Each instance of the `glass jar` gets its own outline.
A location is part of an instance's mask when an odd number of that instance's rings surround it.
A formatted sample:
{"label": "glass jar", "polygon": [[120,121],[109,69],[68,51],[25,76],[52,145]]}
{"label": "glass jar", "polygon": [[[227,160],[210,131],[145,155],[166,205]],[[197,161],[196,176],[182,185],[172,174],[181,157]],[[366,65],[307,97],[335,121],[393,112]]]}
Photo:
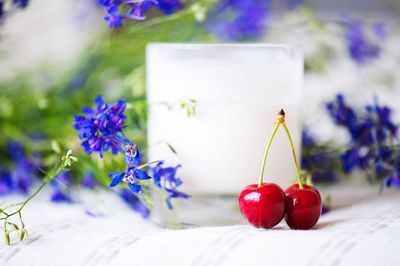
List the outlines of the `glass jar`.
{"label": "glass jar", "polygon": [[[260,172],[262,157],[278,111],[283,108],[287,114],[287,121],[299,156],[301,136],[300,106],[303,75],[303,59],[301,50],[298,46],[263,44],[167,44],[158,43],[147,45],[147,97],[149,105],[148,126],[149,161],[164,160],[167,165],[182,164],[178,174],[184,183],[180,188],[191,195],[190,203],[181,203],[181,210],[197,208],[211,209],[222,217],[209,215],[209,225],[218,220],[224,221],[228,214],[221,214],[221,205],[232,204],[232,211],[235,212],[237,196],[243,187],[252,183],[257,183]],[[290,147],[284,134],[277,134],[268,157],[265,175],[265,182],[275,182],[285,188],[295,176]],[[205,224],[192,219],[191,224]],[[171,145],[176,153],[162,143]],[[184,214],[190,218],[196,216]]]}

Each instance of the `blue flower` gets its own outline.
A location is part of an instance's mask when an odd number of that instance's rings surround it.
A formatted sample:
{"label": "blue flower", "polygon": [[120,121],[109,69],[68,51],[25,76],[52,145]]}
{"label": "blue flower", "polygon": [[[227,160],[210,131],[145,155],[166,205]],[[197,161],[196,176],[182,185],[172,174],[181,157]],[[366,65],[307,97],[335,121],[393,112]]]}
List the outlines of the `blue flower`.
{"label": "blue flower", "polygon": [[169,15],[175,13],[175,12],[183,7],[183,4],[178,0],[157,0],[157,7],[165,14]]}
{"label": "blue flower", "polygon": [[347,173],[349,172],[359,164],[360,157],[358,149],[352,149],[345,151],[340,157],[342,164],[343,170]]}
{"label": "blue flower", "polygon": [[246,1],[240,0],[222,0],[217,3],[214,9],[210,11],[209,17],[206,23],[206,28],[221,38],[227,40],[239,40],[260,38],[266,29],[266,24],[269,16],[270,0],[250,0]]}
{"label": "blue flower", "polygon": [[363,24],[359,21],[351,20],[346,23],[345,36],[346,41],[347,45],[347,49],[350,56],[355,62],[359,64],[363,64],[374,59],[378,58],[381,53],[382,49],[382,45],[381,43],[386,36],[386,32],[383,24],[376,24],[373,31],[374,35],[374,40],[369,40],[365,32]]}
{"label": "blue flower", "polygon": [[17,7],[22,9],[27,7],[29,3],[29,0],[13,0],[13,5]]}
{"label": "blue flower", "polygon": [[25,159],[23,159],[15,163],[15,168],[12,172],[13,188],[16,191],[21,192],[25,194],[27,194],[34,181],[35,175],[35,169],[33,165],[29,160]]}
{"label": "blue flower", "polygon": [[319,183],[333,183],[338,181],[338,177],[332,167],[328,167],[330,168],[323,168],[319,169],[312,173],[311,178],[312,182]]}
{"label": "blue flower", "polygon": [[385,179],[385,184],[387,187],[396,186],[398,188],[400,188],[400,175],[397,173],[394,174]]}
{"label": "blue flower", "polygon": [[120,135],[126,119],[124,112],[126,107],[125,101],[120,100],[115,103],[109,104],[105,103],[101,96],[97,96],[95,100],[96,104],[95,110],[90,107],[86,107],[81,111],[87,116],[74,116],[74,123],[73,127],[78,131],[78,135],[81,140],[83,140],[81,145],[83,146],[85,151],[89,154],[94,152],[98,152],[102,158],[105,151],[111,150],[114,155],[123,151],[125,144],[130,142]]}
{"label": "blue flower", "polygon": [[55,203],[71,203],[73,202],[71,196],[66,192],[58,188],[54,188],[56,189],[51,193],[50,198],[51,201]]}
{"label": "blue flower", "polygon": [[302,140],[301,145],[302,143],[302,148],[306,149],[310,149],[314,147],[316,143],[315,139],[314,138],[310,133],[308,130],[303,130],[302,133]]}
{"label": "blue flower", "polygon": [[11,176],[11,185],[8,180],[9,192],[13,191],[22,193],[27,194],[34,181],[37,174],[37,168],[34,162],[29,158],[25,154],[24,146],[20,143],[12,140],[7,142],[7,149],[8,157],[12,160],[13,164],[13,168],[5,171]]}
{"label": "blue flower", "polygon": [[357,122],[357,117],[354,110],[349,106],[345,103],[344,96],[341,94],[337,94],[335,100],[327,103],[326,107],[331,117],[334,121],[336,124],[350,128],[353,128]]}
{"label": "blue flower", "polygon": [[75,126],[74,124],[75,129],[79,130],[79,131],[78,135],[80,139],[84,139],[93,137],[96,135],[97,129],[96,124],[95,126],[94,121],[90,120],[83,116],[75,116],[74,118],[75,122]]}
{"label": "blue flower", "polygon": [[378,152],[379,156],[382,160],[386,160],[390,158],[393,154],[394,150],[388,147],[384,146],[383,147],[379,147],[379,151]]}
{"label": "blue flower", "polygon": [[143,12],[147,12],[152,8],[157,8],[167,15],[170,15],[174,13],[178,10],[184,7],[181,1],[177,0],[158,0],[156,1],[147,1],[143,2],[142,7]]}
{"label": "blue flower", "polygon": [[376,140],[374,136],[374,132],[375,130],[373,127],[373,121],[363,120],[365,121],[360,121],[356,124],[351,127],[347,127],[351,135],[353,143],[357,143],[360,145],[373,145]]}
{"label": "blue flower", "polygon": [[[19,9],[23,9],[27,7],[29,3],[29,0],[12,0],[12,1],[11,5],[7,4],[4,3],[8,1],[0,0],[0,22],[2,22],[2,20],[6,18],[7,15],[11,14],[14,10]],[[7,6],[9,8],[6,10]]]}
{"label": "blue flower", "polygon": [[169,209],[172,209],[173,207],[171,199],[176,198],[187,198],[190,196],[177,190],[177,189],[182,183],[181,179],[177,178],[176,175],[177,170],[182,166],[178,165],[174,167],[164,167],[164,162],[160,162],[155,166],[150,168],[151,173],[152,171],[153,177],[153,181],[156,186],[162,189],[167,192],[168,196],[165,201]]}
{"label": "blue flower", "polygon": [[346,104],[343,94],[338,94],[333,102],[332,100],[325,105],[329,113],[335,124],[345,127],[349,132],[352,138],[353,142],[361,141],[365,144],[371,144],[372,140],[370,129],[370,121],[366,120],[361,120],[357,115],[353,108]]}
{"label": "blue flower", "polygon": [[146,172],[135,167],[129,167],[126,172],[114,172],[109,174],[109,175],[112,179],[112,180],[109,186],[114,187],[118,185],[119,183],[124,182],[126,183],[132,192],[137,193],[141,193],[142,191],[142,186],[138,185],[137,182],[139,180],[146,180],[151,178],[152,177],[148,176]]}
{"label": "blue flower", "polygon": [[116,103],[110,104],[105,103],[101,96],[97,96],[95,100],[96,106],[95,110],[90,107],[85,107],[82,111],[86,114],[93,119],[93,121],[100,131],[104,131],[109,134],[117,133],[122,131],[126,117],[124,113],[126,106],[126,102],[122,100],[118,100]]}
{"label": "blue flower", "polygon": [[1,0],[0,5],[0,23],[2,21],[4,14],[4,7],[3,6],[4,4]]}
{"label": "blue flower", "polygon": [[68,190],[68,187],[72,186],[73,182],[71,177],[70,172],[63,172],[58,175],[55,178],[51,183],[53,187],[53,191],[50,195],[50,199],[52,202],[59,203],[70,203],[72,202],[72,198]]}
{"label": "blue flower", "polygon": [[122,26],[122,22],[126,19],[139,20],[144,20],[145,18],[143,14],[144,12],[144,8],[143,4],[147,2],[155,2],[151,0],[98,0],[98,4],[104,8],[107,14],[103,19],[108,22],[110,28],[117,28]]}
{"label": "blue flower", "polygon": [[117,28],[122,26],[123,21],[127,19],[134,20],[144,20],[145,18],[144,14],[148,12],[152,8],[156,7],[160,10],[165,14],[169,15],[175,13],[177,10],[182,8],[183,6],[182,2],[178,0],[98,0],[98,4],[104,8],[107,14],[103,19],[108,22],[110,28]]}
{"label": "blue flower", "polygon": [[374,104],[365,105],[364,112],[355,112],[354,109],[346,104],[342,95],[338,95],[335,100],[327,104],[327,108],[331,117],[336,124],[347,129],[351,137],[350,144],[351,148],[341,154],[340,159],[344,171],[348,173],[357,168],[364,170],[372,169],[376,178],[385,180],[385,182],[393,183],[396,178],[398,163],[395,158],[400,151],[395,147],[389,147],[397,138],[398,130],[398,126],[393,122],[391,117],[392,111],[389,107],[380,105],[376,99]]}
{"label": "blue flower", "polygon": [[395,168],[397,173],[400,175],[400,148],[398,148],[397,151],[397,156],[394,161]]}
{"label": "blue flower", "polygon": [[118,136],[116,139],[122,143],[124,148],[124,152],[125,158],[128,168],[126,172],[113,172],[108,175],[112,178],[111,184],[110,182],[110,187],[114,187],[118,185],[122,181],[128,185],[132,192],[138,193],[142,193],[142,188],[140,185],[136,184],[137,180],[146,180],[152,178],[144,171],[137,168],[141,162],[141,156],[137,148],[137,146],[130,141],[123,137]]}
{"label": "blue flower", "polygon": [[51,183],[54,189],[50,196],[50,200],[53,202],[59,203],[63,202],[67,203],[71,203],[72,199],[68,190],[68,187],[72,186],[73,182],[71,177],[70,172],[63,172],[58,175],[55,178]]}
{"label": "blue flower", "polygon": [[22,159],[25,157],[24,148],[22,144],[16,141],[15,141],[12,140],[7,143],[7,151],[9,156],[13,161],[17,161]]}
{"label": "blue flower", "polygon": [[82,180],[82,185],[87,188],[92,189],[97,185],[97,181],[93,173],[91,172],[87,172],[84,176]]}
{"label": "blue flower", "polygon": [[112,28],[117,28],[122,26],[122,21],[124,18],[124,16],[121,16],[118,11],[119,11],[119,7],[117,6],[113,6],[106,9],[107,11],[107,16],[104,17],[104,20],[109,23],[109,27]]}
{"label": "blue flower", "polygon": [[[392,111],[389,107],[385,106],[379,106],[376,100],[374,105],[367,105],[366,108],[368,115],[370,116],[369,119],[372,123],[376,122],[376,124],[381,128],[378,128],[382,131],[380,131],[378,137],[379,140],[383,140],[389,135],[395,136],[396,138],[398,129],[396,125],[392,122]],[[386,130],[389,134],[385,133]]]}
{"label": "blue flower", "polygon": [[375,143],[376,141],[381,142],[385,141],[389,137],[397,137],[397,126],[391,120],[391,109],[386,106],[380,106],[376,100],[374,105],[368,105],[365,107],[366,113],[362,115],[357,115],[353,109],[345,103],[344,96],[338,93],[335,100],[327,103],[326,106],[331,117],[335,123],[346,128],[349,132],[352,138],[352,142],[361,145],[370,145]]}
{"label": "blue flower", "polygon": [[[84,116],[74,116],[74,127],[78,132],[78,136],[82,141],[82,145],[87,153],[99,152],[101,158],[104,152],[111,149],[113,154],[122,153],[124,154],[127,166],[127,170],[123,172],[113,172],[109,174],[111,181],[109,187],[115,187],[122,182],[126,184],[132,193],[140,193],[144,190],[140,181],[147,180],[151,178],[142,168],[148,165],[141,165],[141,155],[135,143],[134,143],[123,136],[123,128],[126,117],[124,113],[126,105],[124,101],[120,100],[113,104],[108,104],[99,96],[95,99],[96,105],[94,109],[87,107],[83,108]],[[165,190],[168,194],[166,201],[168,207],[172,208],[171,198],[186,198],[189,196],[177,190],[177,187],[181,185],[181,180],[175,177],[176,171],[179,166],[174,168],[162,168],[162,164],[158,164],[154,169],[155,181],[155,185]],[[93,175],[86,175],[83,181],[87,186],[91,187],[94,180]]]}
{"label": "blue flower", "polygon": [[141,160],[141,156],[137,148],[136,144],[129,143],[125,145],[125,155],[126,161],[129,167],[136,167],[140,165]]}
{"label": "blue flower", "polygon": [[302,150],[301,167],[309,172],[311,176],[312,181],[317,183],[326,182],[330,183],[336,181],[337,177],[335,173],[335,168],[337,160],[334,154],[326,152],[320,151],[325,147],[321,147],[310,133],[309,131],[303,129],[302,136]]}
{"label": "blue flower", "polygon": [[129,190],[127,189],[123,189],[119,191],[119,195],[124,202],[126,202],[131,209],[141,214],[143,218],[148,218],[150,214],[150,211],[146,205],[141,201],[139,199],[136,195]]}
{"label": "blue flower", "polygon": [[329,212],[331,208],[327,205],[326,204],[322,204],[321,216],[322,215],[323,215]]}
{"label": "blue flower", "polygon": [[13,189],[13,182],[11,174],[8,170],[2,169],[0,167],[0,196],[3,195],[10,193]]}
{"label": "blue flower", "polygon": [[120,152],[124,154],[128,168],[126,172],[115,172],[108,174],[112,179],[109,187],[115,187],[122,181],[126,183],[133,192],[138,193],[142,192],[142,187],[137,182],[137,180],[145,180],[150,178],[145,171],[138,169],[141,162],[141,156],[137,147],[133,142],[122,136],[122,131],[126,117],[124,114],[126,103],[121,100],[113,104],[108,104],[99,96],[95,100],[96,104],[96,108],[85,107],[82,111],[88,116],[76,116],[74,127],[78,132],[79,137],[83,140],[82,145],[89,154],[93,152],[99,152],[101,157],[103,157],[103,152],[111,148],[113,155]]}
{"label": "blue flower", "polygon": [[70,172],[63,172],[59,174],[54,178],[57,180],[53,180],[52,184],[56,187],[59,186],[59,182],[63,185],[68,186],[72,186],[73,183],[72,180]]}

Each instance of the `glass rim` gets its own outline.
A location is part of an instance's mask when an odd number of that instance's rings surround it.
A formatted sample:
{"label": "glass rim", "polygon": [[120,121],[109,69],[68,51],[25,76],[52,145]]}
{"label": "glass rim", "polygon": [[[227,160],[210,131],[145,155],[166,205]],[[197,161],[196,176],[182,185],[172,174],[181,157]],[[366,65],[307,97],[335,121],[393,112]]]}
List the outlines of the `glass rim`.
{"label": "glass rim", "polygon": [[302,45],[300,44],[271,43],[185,43],[163,42],[155,42],[147,44],[147,49],[154,47],[160,48],[171,49],[183,49],[187,50],[206,49],[214,50],[227,49],[240,49],[253,48],[264,49],[268,48],[273,49],[282,49],[291,50],[302,49]]}

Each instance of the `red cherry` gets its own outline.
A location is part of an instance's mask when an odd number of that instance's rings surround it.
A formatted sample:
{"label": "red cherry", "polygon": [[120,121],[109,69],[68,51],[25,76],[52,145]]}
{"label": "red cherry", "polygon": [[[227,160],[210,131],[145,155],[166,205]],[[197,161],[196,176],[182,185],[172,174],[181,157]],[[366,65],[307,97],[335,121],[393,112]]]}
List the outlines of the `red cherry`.
{"label": "red cherry", "polygon": [[238,199],[239,201],[239,205],[242,215],[246,218],[249,223],[258,228],[263,228],[268,229],[278,224],[284,218],[284,207],[285,195],[282,189],[277,185],[273,183],[263,183],[261,187],[256,184],[252,184],[245,187],[242,191]]}
{"label": "red cherry", "polygon": [[303,189],[299,189],[299,184],[295,184],[286,189],[285,194],[286,194],[285,201],[285,214],[286,212],[285,220],[288,225],[291,229],[301,229],[305,230],[310,229],[316,224],[319,219],[321,212],[322,206],[321,199],[320,195],[318,191],[315,187],[303,184]]}

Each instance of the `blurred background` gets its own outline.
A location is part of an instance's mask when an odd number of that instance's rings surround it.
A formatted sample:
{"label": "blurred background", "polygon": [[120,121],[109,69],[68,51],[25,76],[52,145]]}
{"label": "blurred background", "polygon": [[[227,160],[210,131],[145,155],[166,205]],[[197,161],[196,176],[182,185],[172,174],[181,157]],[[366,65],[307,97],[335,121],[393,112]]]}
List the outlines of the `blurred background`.
{"label": "blurred background", "polygon": [[[335,100],[338,93],[342,93],[354,112],[363,112],[364,106],[377,104],[391,108],[382,123],[397,125],[400,120],[400,78],[398,74],[400,63],[400,2],[393,0],[359,0],[355,1],[303,0],[247,0],[196,1],[160,0],[158,4],[151,3],[142,10],[147,19],[142,20],[122,18],[122,25],[114,25],[110,19],[116,13],[107,9],[107,1],[85,0],[76,1],[60,0],[55,1],[35,0],[0,0],[0,167],[2,175],[0,179],[0,195],[19,191],[27,194],[40,172],[22,165],[10,155],[17,150],[11,145],[19,145],[19,150],[30,163],[46,168],[56,160],[57,154],[69,147],[78,152],[80,163],[70,174],[71,184],[80,185],[90,172],[99,184],[107,186],[109,182],[107,172],[123,164],[122,157],[111,157],[106,161],[79,151],[79,140],[72,126],[72,116],[80,113],[83,106],[92,105],[94,97],[100,94],[111,102],[123,97],[128,103],[127,133],[143,149],[146,143],[145,46],[151,42],[215,43],[225,42],[278,43],[300,44],[304,48],[305,64],[305,77],[303,89],[302,120],[305,129],[313,138],[303,138],[303,156],[310,156],[312,163],[323,161],[328,171],[327,177],[314,182],[337,182],[341,178],[332,177],[332,170],[350,173],[354,165],[361,176],[366,175],[363,166],[363,162],[343,161],[352,164],[349,169],[339,163],[343,156],[331,159],[332,149],[356,143],[353,132],[346,129],[332,111],[327,110],[327,103]],[[385,180],[394,175],[385,173],[373,182]],[[355,160],[368,159],[362,154],[369,151],[360,150]],[[329,155],[321,158],[313,156],[326,151]],[[302,168],[311,169],[304,158]],[[311,139],[311,146],[304,142]],[[391,166],[397,166],[396,162],[391,162]]]}
{"label": "blurred background", "polygon": [[[353,100],[364,102],[373,95],[380,94],[383,102],[389,101],[394,106],[397,99],[398,78],[395,72],[398,66],[399,56],[396,50],[399,40],[398,27],[399,3],[393,0],[343,1],[328,1],[318,0],[254,1],[218,1],[207,4],[207,16],[204,22],[197,22],[191,14],[142,30],[134,29],[147,21],[126,21],[124,27],[112,30],[103,22],[104,10],[96,1],[54,1],[50,3],[40,0],[35,1],[25,1],[27,6],[12,11],[2,22],[0,49],[1,54],[0,75],[3,84],[23,75],[27,79],[31,79],[31,89],[47,89],[63,80],[74,91],[101,88],[115,97],[128,92],[129,82],[138,65],[143,64],[144,49],[145,43],[162,41],[175,42],[237,42],[290,43],[301,44],[305,50],[306,76],[304,87],[305,113],[315,113],[314,107],[340,90],[361,96]],[[367,46],[351,56],[348,32],[355,22],[359,23],[366,42],[378,50],[368,55]],[[191,7],[194,2],[164,1],[175,7],[170,13]],[[165,10],[154,8],[147,15],[148,19],[162,16]],[[369,46],[360,42],[358,45]],[[179,23],[179,31],[175,26]],[[378,37],[375,31],[380,31]],[[14,84],[14,90],[19,85]]]}

